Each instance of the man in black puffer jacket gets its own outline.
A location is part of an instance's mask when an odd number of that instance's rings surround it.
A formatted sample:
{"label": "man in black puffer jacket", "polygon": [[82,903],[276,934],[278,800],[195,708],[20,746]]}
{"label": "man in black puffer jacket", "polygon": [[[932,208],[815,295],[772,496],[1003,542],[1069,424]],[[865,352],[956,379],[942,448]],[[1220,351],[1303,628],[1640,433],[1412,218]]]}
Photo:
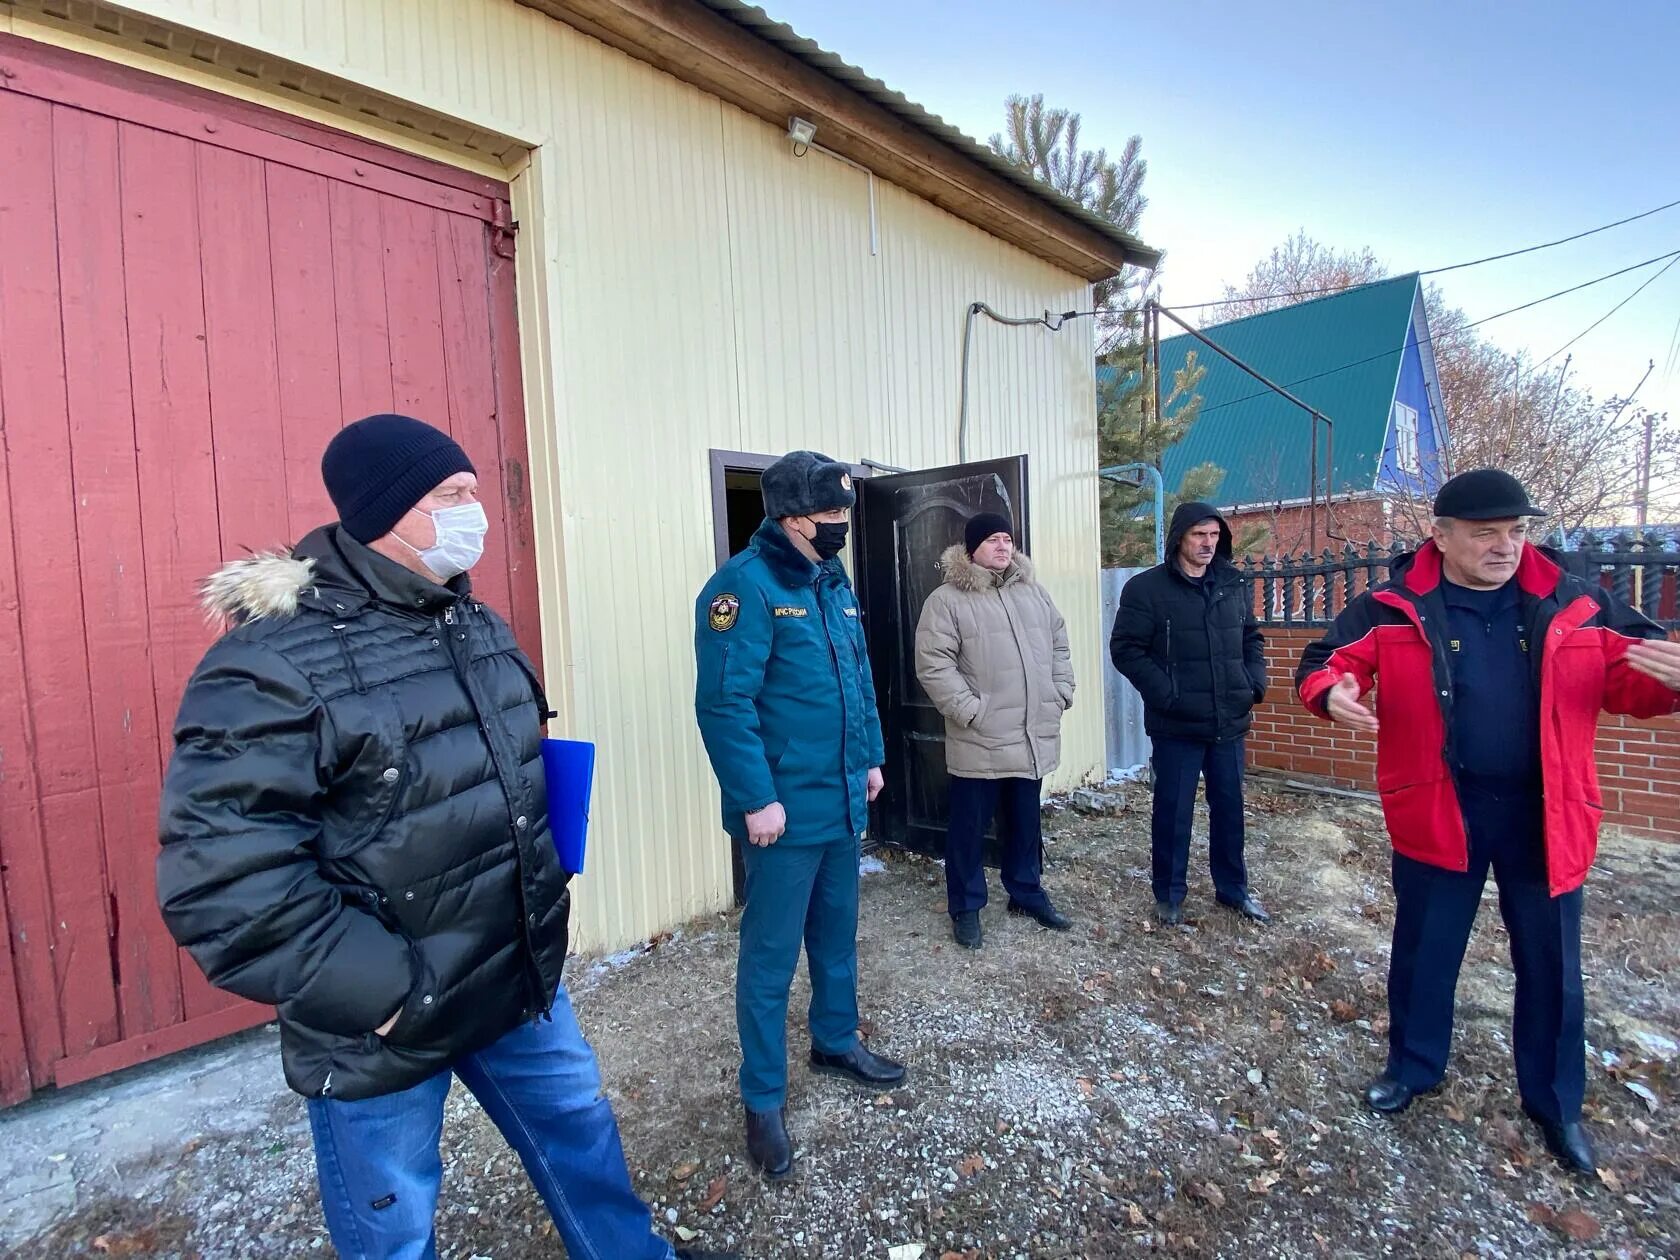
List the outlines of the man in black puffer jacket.
{"label": "man in black puffer jacket", "polygon": [[448,435],[409,417],[381,414],[345,427],[328,446],[321,469],[341,522],[314,531],[291,552],[235,561],[206,582],[206,604],[231,625],[194,672],[181,703],[162,804],[159,900],[169,929],[219,988],[278,1008],[286,1081],[308,1099],[324,1212],[335,1247],[346,1257],[434,1256],[433,1217],[441,1181],[438,1142],[451,1075],[459,1075],[520,1155],[571,1255],[667,1260],[673,1255],[635,1194],[594,1060],[559,981],[567,946],[568,888],[548,827],[541,743],[547,706],[535,673],[503,619],[472,597],[466,573],[481,555],[488,527],[471,462]]}
{"label": "man in black puffer jacket", "polygon": [[1266,694],[1263,640],[1254,617],[1247,583],[1232,563],[1232,534],[1228,523],[1207,503],[1188,501],[1175,510],[1165,545],[1166,562],[1131,579],[1123,588],[1110,645],[1114,665],[1137,689],[1145,703],[1145,725],[1153,746],[1152,882],[1158,920],[1166,924],[1180,924],[1186,891],[1190,835],[1198,780],[1206,776],[1210,819],[1210,863],[1217,900],[1251,919],[1265,923],[1269,916],[1248,891],[1244,858],[1243,781],[1245,742],[1253,708]]}

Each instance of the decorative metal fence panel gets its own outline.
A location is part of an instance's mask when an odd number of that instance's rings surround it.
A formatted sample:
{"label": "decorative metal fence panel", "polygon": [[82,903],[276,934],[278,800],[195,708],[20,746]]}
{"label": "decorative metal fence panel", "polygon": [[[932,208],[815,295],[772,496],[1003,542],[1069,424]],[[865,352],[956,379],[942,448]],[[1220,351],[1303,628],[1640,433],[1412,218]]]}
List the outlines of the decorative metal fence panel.
{"label": "decorative metal fence panel", "polygon": [[[1410,547],[1398,541],[1384,547],[1372,542],[1361,548],[1349,543],[1339,553],[1327,548],[1317,555],[1247,557],[1238,565],[1249,578],[1257,616],[1264,624],[1310,626],[1328,624],[1356,596],[1386,580],[1393,561]],[[1680,630],[1680,540],[1666,532],[1608,532],[1576,534],[1573,548],[1558,552],[1567,571],[1601,585],[1671,631]]]}

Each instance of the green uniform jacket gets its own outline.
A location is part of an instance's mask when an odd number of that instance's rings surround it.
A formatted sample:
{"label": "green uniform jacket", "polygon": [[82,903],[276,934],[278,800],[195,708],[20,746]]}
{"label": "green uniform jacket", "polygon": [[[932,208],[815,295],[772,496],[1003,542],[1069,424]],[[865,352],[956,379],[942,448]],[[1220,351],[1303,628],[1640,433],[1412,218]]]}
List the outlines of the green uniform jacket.
{"label": "green uniform jacket", "polygon": [[722,793],[723,827],[739,840],[747,837],[745,814],[779,801],[788,815],[782,844],[818,843],[857,836],[867,828],[867,772],[884,762],[884,748],[858,602],[850,581],[838,559],[816,564],[801,555],[775,521],[765,521],[747,548],[724,564],[702,590],[696,605],[697,721]]}

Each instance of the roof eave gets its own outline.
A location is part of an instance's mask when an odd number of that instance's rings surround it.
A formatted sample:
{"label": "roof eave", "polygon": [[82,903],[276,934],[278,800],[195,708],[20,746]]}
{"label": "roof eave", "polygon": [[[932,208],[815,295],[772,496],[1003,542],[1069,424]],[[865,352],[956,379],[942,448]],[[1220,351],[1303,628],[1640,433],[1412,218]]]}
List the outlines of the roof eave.
{"label": "roof eave", "polygon": [[957,129],[741,0],[516,0],[780,127],[794,114],[814,122],[820,144],[997,237],[1089,281],[1108,279],[1127,265],[1154,268],[1162,254],[1012,167]]}

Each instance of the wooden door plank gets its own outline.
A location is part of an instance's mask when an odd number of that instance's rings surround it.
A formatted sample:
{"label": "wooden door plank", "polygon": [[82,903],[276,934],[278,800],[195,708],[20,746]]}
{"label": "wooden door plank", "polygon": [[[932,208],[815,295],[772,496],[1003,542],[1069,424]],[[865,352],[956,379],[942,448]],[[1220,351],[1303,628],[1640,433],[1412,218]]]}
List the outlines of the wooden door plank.
{"label": "wooden door plank", "polygon": [[542,627],[531,494],[532,486],[522,378],[514,259],[484,250],[489,280],[489,312],[496,418],[500,442],[508,544],[509,606],[504,610],[523,649],[542,668]]}
{"label": "wooden door plank", "polygon": [[32,1082],[20,1000],[13,963],[11,926],[6,907],[4,879],[0,879],[0,1107],[10,1106],[28,1097],[32,1089]]}
{"label": "wooden door plank", "polygon": [[496,426],[502,441],[502,494],[507,500],[507,618],[526,653],[540,666],[543,659],[543,614],[536,570],[536,527],[531,516],[531,461],[524,404],[524,381],[519,364],[519,296],[514,285],[514,262],[486,248],[486,263],[491,281],[491,349],[496,385]]}
{"label": "wooden door plank", "polygon": [[474,219],[447,215],[437,231],[437,260],[450,428],[474,463],[491,528],[486,540],[485,555],[473,573],[474,592],[505,617],[511,617],[509,578],[510,512],[505,494],[496,406],[484,224]]}
{"label": "wooden door plank", "polygon": [[280,430],[285,452],[288,522],[287,541],[294,543],[312,529],[337,517],[320,476],[320,458],[328,442],[342,427],[337,320],[332,259],[329,181],[320,176],[274,165],[265,172],[280,399]]}
{"label": "wooden door plank", "polygon": [[[172,727],[185,681],[214,636],[198,601],[198,585],[220,562],[217,497],[201,287],[195,281],[200,273],[195,151],[191,141],[123,123],[119,128],[123,216],[124,277],[127,295],[129,357],[141,493],[142,536],[151,620],[153,715],[161,759],[173,749]],[[195,965],[183,955],[176,970],[151,974],[151,1002],[175,1023],[183,1017],[183,975],[201,1000],[208,987]]]}
{"label": "wooden door plank", "polygon": [[448,428],[448,402],[438,278],[436,235],[442,215],[422,207],[390,198],[380,199],[380,216],[384,233],[386,304],[389,314],[394,408],[441,428]]}
{"label": "wooden door plank", "polygon": [[208,372],[222,560],[282,545],[288,540],[286,469],[275,342],[275,319],[269,248],[264,164],[255,157],[203,145],[196,148],[196,184]]}
{"label": "wooden door plank", "polygon": [[0,253],[0,305],[6,313],[8,343],[15,336],[4,379],[7,414],[24,420],[10,426],[5,437],[16,513],[24,513],[14,558],[32,754],[37,785],[51,920],[40,946],[49,947],[63,1051],[78,1054],[116,1038],[118,1031],[104,893],[103,849],[83,618],[56,240],[52,107],[26,102],[1,114],[10,209]]}
{"label": "wooden door plank", "polygon": [[[50,1080],[50,1065],[62,1052],[47,927],[51,919],[35,757],[29,727],[14,530],[13,482],[23,489],[30,485],[27,470],[14,464],[0,440],[0,929],[5,930],[0,958],[0,1102],[11,1102],[29,1093],[32,1081]],[[0,170],[20,170],[28,152],[39,153],[42,140],[25,132],[51,125],[44,112],[0,114]],[[0,241],[4,241],[29,210],[18,195],[18,184],[0,188]],[[22,345],[24,332],[14,326],[3,299],[7,252],[0,248],[0,347]],[[0,361],[0,436],[22,422],[8,406],[8,356]]]}
{"label": "wooden door plank", "polygon": [[173,1009],[154,1003],[151,975],[176,969],[176,950],[158,912],[154,878],[160,754],[151,683],[148,599],[124,302],[118,128],[110,119],[59,107],[55,112],[55,175],[67,385],[92,717],[104,842],[104,895],[121,1038],[148,1032],[172,1021]]}
{"label": "wooden door plank", "polygon": [[345,423],[369,414],[391,411],[393,404],[391,353],[384,270],[384,246],[378,195],[334,181],[329,186],[337,342],[340,371],[340,410]]}

